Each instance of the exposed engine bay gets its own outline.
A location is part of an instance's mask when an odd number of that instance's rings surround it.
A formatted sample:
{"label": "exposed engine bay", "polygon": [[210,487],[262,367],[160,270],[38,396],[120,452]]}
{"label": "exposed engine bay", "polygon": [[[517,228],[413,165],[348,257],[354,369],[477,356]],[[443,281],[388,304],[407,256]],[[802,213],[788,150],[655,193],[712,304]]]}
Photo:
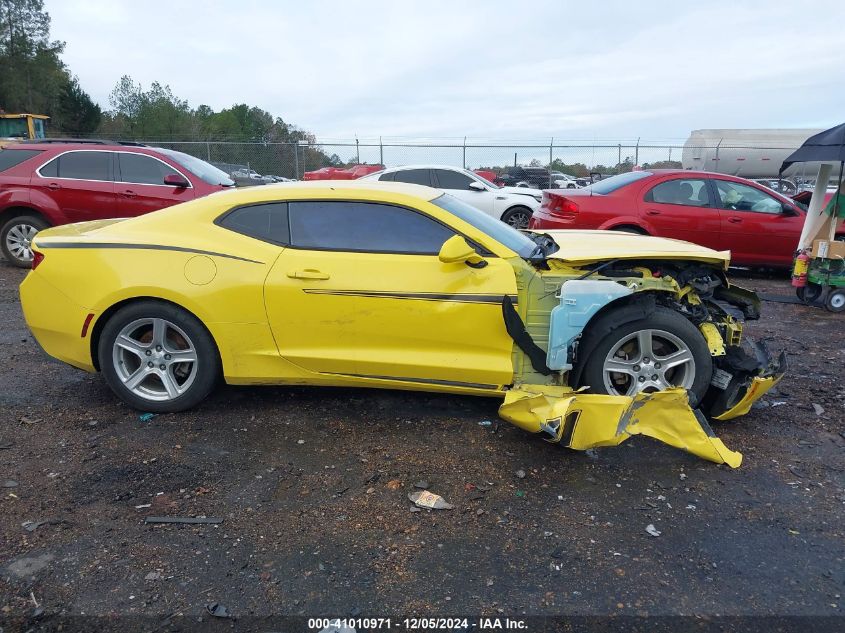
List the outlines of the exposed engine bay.
{"label": "exposed engine bay", "polygon": [[633,434],[646,434],[709,459],[738,467],[741,457],[725,448],[715,437],[705,418],[728,420],[749,412],[751,405],[778,381],[785,371],[785,354],[774,358],[763,343],[750,340],[744,333],[743,323],[760,317],[760,301],[754,293],[730,284],[722,268],[708,262],[649,259],[612,259],[575,267],[554,258],[517,267],[518,305],[505,300],[502,313],[509,333],[514,340],[514,360],[517,379],[500,410],[501,416],[554,442],[578,449],[617,444]]}

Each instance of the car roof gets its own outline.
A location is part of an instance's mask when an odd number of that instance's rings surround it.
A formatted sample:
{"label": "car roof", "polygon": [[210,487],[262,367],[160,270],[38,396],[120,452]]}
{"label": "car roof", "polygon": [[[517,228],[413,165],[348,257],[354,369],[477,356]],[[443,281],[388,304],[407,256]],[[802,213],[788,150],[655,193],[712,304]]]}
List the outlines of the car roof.
{"label": "car roof", "polygon": [[412,169],[445,169],[466,172],[472,171],[458,166],[439,164],[413,164],[411,165],[406,165],[386,168],[380,171],[388,172]]}
{"label": "car roof", "polygon": [[133,141],[111,141],[104,139],[62,138],[45,138],[21,141],[7,146],[18,149],[48,149],[54,147],[65,147],[69,146],[78,147],[89,147],[93,146],[99,148],[109,147],[114,148],[139,147],[150,147],[144,143],[137,143]]}
{"label": "car roof", "polygon": [[253,187],[245,187],[218,192],[212,195],[219,197],[240,197],[278,199],[280,192],[293,192],[296,198],[308,198],[310,194],[318,196],[323,192],[330,191],[353,194],[357,193],[363,194],[369,191],[408,195],[430,201],[443,195],[444,191],[426,186],[408,183],[366,180],[315,180],[313,181],[303,181],[275,183]]}

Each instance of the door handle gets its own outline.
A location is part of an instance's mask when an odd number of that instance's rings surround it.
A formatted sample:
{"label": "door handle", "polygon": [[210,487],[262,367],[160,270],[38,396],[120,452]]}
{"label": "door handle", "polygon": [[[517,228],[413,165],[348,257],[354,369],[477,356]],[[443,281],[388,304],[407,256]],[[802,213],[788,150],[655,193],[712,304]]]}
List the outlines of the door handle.
{"label": "door handle", "polygon": [[660,215],[660,211],[651,209],[645,211],[646,215],[653,216],[655,216]]}
{"label": "door handle", "polygon": [[57,183],[52,182],[47,185],[48,188],[52,190],[56,190],[61,189],[61,185]]}
{"label": "door handle", "polygon": [[126,190],[121,192],[121,195],[128,198],[133,198],[137,195],[134,191],[130,190]]}
{"label": "door handle", "polygon": [[736,224],[738,224],[742,222],[742,218],[733,216],[732,217],[728,217],[728,222]]}
{"label": "door handle", "polygon": [[329,275],[318,270],[314,269],[305,269],[301,270],[296,270],[287,272],[287,277],[297,279],[325,280],[329,279]]}

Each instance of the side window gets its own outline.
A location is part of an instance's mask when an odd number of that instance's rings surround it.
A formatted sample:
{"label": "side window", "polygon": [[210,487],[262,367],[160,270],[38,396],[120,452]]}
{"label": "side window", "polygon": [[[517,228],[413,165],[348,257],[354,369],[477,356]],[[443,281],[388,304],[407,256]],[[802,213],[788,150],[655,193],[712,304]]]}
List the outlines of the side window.
{"label": "side window", "polygon": [[57,157],[42,167],[41,167],[39,171],[42,177],[49,178],[54,178],[58,177],[58,166],[59,158]]}
{"label": "side window", "polygon": [[288,203],[267,203],[238,208],[228,213],[217,221],[218,225],[238,233],[276,244],[285,245],[289,244]]}
{"label": "side window", "polygon": [[708,189],[704,179],[674,179],[659,184],[649,190],[644,198],[646,202],[702,207],[710,207]]}
{"label": "side window", "polygon": [[778,214],[782,213],[783,209],[782,203],[770,195],[756,188],[736,182],[713,179],[719,196],[719,206],[724,209],[759,212],[761,213]]}
{"label": "side window", "polygon": [[307,249],[436,255],[444,242],[455,234],[453,230],[422,214],[408,209],[379,203],[340,201],[290,202],[290,221],[291,245]]}
{"label": "side window", "polygon": [[121,182],[141,184],[163,185],[164,177],[171,174],[178,175],[176,171],[160,161],[145,155],[119,152],[118,158],[120,173],[116,180]]}
{"label": "side window", "polygon": [[460,172],[442,169],[436,169],[434,172],[437,183],[437,187],[441,189],[445,189],[468,190],[470,183],[475,180]]}
{"label": "side window", "polygon": [[430,170],[426,169],[411,169],[394,172],[394,181],[420,185],[431,186]]}
{"label": "side window", "polygon": [[112,180],[111,169],[112,156],[110,152],[94,151],[77,151],[65,153],[57,157],[58,165],[58,177],[65,178],[89,180],[108,181]]}
{"label": "side window", "polygon": [[393,181],[395,176],[394,172],[390,172],[381,175],[378,180],[381,181]]}

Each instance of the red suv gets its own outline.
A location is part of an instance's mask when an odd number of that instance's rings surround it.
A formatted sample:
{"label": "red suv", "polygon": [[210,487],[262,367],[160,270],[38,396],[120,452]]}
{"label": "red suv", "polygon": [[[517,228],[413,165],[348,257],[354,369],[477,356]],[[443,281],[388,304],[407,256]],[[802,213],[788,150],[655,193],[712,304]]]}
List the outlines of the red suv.
{"label": "red suv", "polygon": [[544,190],[541,208],[534,213],[528,228],[536,230],[559,229],[609,229],[685,240],[718,250],[730,250],[734,265],[791,267],[806,215],[800,204],[752,181],[723,174],[685,170],[652,170],[631,172],[607,178],[582,189]]}
{"label": "red suv", "polygon": [[99,219],[136,216],[200,197],[235,185],[226,173],[195,157],[176,151],[137,144],[102,141],[41,141],[11,144],[0,151],[0,251],[10,263],[24,267],[29,266],[32,258],[31,241],[38,231],[50,226]]}

